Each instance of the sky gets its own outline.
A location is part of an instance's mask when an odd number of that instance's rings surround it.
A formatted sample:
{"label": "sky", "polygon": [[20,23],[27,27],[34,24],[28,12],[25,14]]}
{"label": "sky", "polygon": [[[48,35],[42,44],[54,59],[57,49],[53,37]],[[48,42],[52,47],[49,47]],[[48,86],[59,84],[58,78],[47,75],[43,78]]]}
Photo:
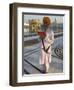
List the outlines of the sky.
{"label": "sky", "polygon": [[63,17],[65,16],[57,15],[29,15],[25,14],[27,15],[24,14],[24,23],[28,23],[29,18],[30,20],[33,19],[38,19],[42,22],[43,17],[46,16],[50,17],[52,23],[53,22],[54,22],[56,18],[57,23],[63,23]]}

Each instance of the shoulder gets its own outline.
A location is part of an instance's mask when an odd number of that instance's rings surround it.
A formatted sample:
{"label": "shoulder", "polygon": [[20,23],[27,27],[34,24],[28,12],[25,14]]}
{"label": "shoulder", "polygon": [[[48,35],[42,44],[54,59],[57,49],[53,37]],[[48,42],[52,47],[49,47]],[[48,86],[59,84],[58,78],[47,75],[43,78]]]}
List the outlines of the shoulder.
{"label": "shoulder", "polygon": [[46,37],[54,37],[54,32],[52,31],[50,31],[46,33]]}
{"label": "shoulder", "polygon": [[54,34],[53,30],[49,30],[48,32],[47,30],[47,34],[51,35]]}
{"label": "shoulder", "polygon": [[52,31],[51,32],[54,36],[54,32]]}
{"label": "shoulder", "polygon": [[51,35],[54,35],[54,33],[52,29],[50,32]]}

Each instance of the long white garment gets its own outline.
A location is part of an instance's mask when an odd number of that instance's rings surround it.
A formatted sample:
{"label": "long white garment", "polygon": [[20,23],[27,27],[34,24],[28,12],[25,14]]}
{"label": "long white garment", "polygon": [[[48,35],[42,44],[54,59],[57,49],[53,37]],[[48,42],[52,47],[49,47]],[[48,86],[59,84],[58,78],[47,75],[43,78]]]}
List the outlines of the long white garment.
{"label": "long white garment", "polygon": [[46,32],[46,36],[44,40],[44,45],[46,50],[50,44],[50,48],[48,49],[48,53],[46,53],[43,49],[43,44],[41,42],[41,54],[39,62],[40,60],[40,62],[38,63],[43,64],[49,65],[47,64],[51,63],[51,53],[52,55],[51,47],[52,43],[53,45],[54,39],[54,35],[53,31],[47,30]]}

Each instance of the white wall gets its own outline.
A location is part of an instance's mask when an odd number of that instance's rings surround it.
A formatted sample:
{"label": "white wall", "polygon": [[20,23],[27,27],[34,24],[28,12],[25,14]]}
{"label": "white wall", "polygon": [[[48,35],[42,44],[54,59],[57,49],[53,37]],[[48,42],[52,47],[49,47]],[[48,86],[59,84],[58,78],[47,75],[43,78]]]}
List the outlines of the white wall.
{"label": "white wall", "polygon": [[[37,90],[41,89],[46,90],[60,90],[58,89],[62,90],[66,89],[66,90],[70,89],[68,90],[73,90],[74,86],[74,82],[71,84],[64,84],[50,85],[35,86],[17,87],[13,87],[9,86],[8,82],[9,84],[9,3],[16,2],[32,3],[38,3],[43,4],[41,3],[46,4],[51,4],[56,5],[54,4],[59,5],[72,5],[73,7],[73,11],[74,9],[74,0],[0,0],[0,90],[7,90],[5,89],[10,90],[14,90],[12,89],[17,90],[17,89],[20,90],[32,90],[36,89]],[[73,14],[74,16],[74,13]],[[73,20],[74,22],[74,19]],[[74,27],[73,28],[74,30]],[[74,65],[74,62],[73,63]],[[74,66],[73,67],[74,69]]]}

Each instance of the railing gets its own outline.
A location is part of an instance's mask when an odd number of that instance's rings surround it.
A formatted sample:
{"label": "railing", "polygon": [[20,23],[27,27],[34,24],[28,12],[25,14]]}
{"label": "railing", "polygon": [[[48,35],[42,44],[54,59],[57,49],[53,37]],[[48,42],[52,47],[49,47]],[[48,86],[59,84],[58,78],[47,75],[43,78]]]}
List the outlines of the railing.
{"label": "railing", "polygon": [[[38,66],[38,65],[34,64],[35,61],[36,61],[36,58],[34,54],[38,55],[38,53],[39,53],[40,49],[38,46],[35,46],[35,45],[37,45],[37,44],[34,44],[34,46],[33,46],[34,48],[31,47],[31,48],[29,47],[29,48],[27,48],[25,47],[25,50],[24,50],[24,74],[41,74],[41,73],[43,74],[44,72],[41,66]],[[61,62],[63,62],[63,60],[61,60],[61,61],[59,60],[60,58],[57,55],[52,54],[52,57],[55,58],[56,60],[58,60],[57,62],[58,62],[58,64],[57,63],[55,63],[56,65],[55,66],[57,67],[59,65],[61,67],[62,66],[63,68],[62,63],[59,63],[59,61]],[[60,33],[55,33],[55,34],[54,36],[56,39],[58,39],[58,37],[63,35],[63,32],[60,32]],[[50,68],[52,68],[52,65],[54,66],[54,63],[53,62],[50,64]],[[54,67],[54,71],[56,71],[59,70],[59,68],[56,68]],[[35,57],[35,60],[33,60],[33,57]],[[35,40],[33,41],[33,43],[34,43],[34,41],[38,42]],[[54,51],[54,48],[51,50]],[[33,36],[33,37],[37,37],[37,36]],[[27,44],[27,42],[24,43]],[[58,72],[61,72],[61,71],[58,71]],[[28,36],[31,37],[31,36]],[[34,38],[31,38],[34,39]],[[27,41],[30,42],[30,41]],[[32,56],[34,56],[32,57]],[[26,37],[25,37],[26,38]],[[28,38],[28,37],[27,37]],[[60,37],[61,38],[61,37]],[[27,39],[26,39],[27,40]],[[54,53],[55,53],[55,52]],[[60,69],[61,70],[61,69]],[[63,70],[63,69],[62,69]],[[51,72],[52,72],[52,71]]]}
{"label": "railing", "polygon": [[[36,39],[34,40],[39,39],[39,36],[38,35],[34,33],[35,34],[30,34],[24,35],[24,41],[32,40]],[[61,33],[55,33],[54,36],[56,38],[59,36],[63,36],[63,32],[59,32]]]}

